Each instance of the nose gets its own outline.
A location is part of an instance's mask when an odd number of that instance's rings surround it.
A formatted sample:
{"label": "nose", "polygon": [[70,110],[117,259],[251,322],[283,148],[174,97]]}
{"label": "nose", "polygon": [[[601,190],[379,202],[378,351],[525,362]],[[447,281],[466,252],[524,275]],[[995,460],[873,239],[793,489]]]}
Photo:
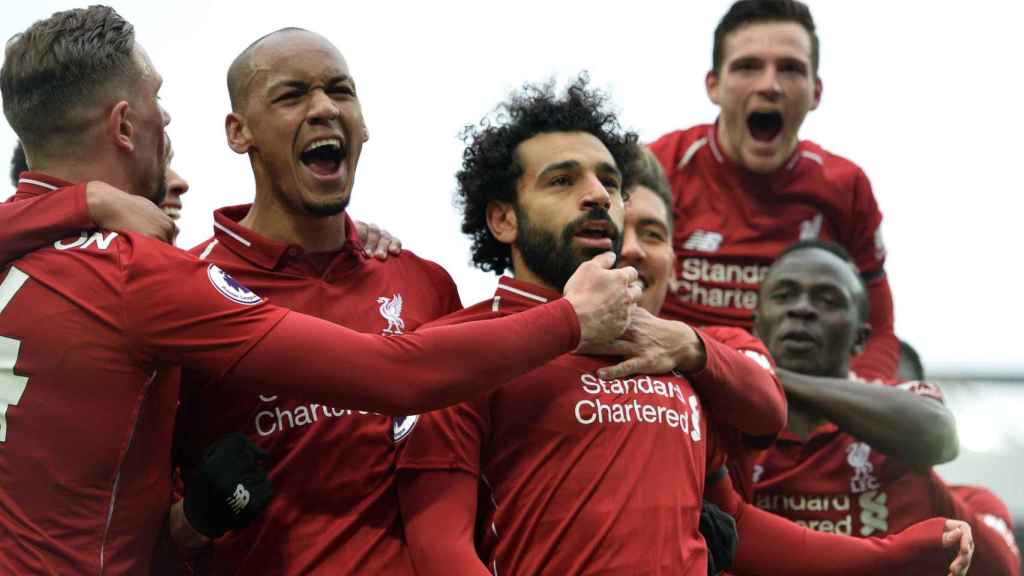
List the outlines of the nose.
{"label": "nose", "polygon": [[581,207],[584,211],[588,211],[598,207],[608,210],[611,207],[612,199],[611,195],[604,184],[596,174],[589,174],[586,180],[586,185],[583,196],[581,199]]}
{"label": "nose", "polygon": [[816,309],[811,302],[809,294],[805,293],[801,293],[793,299],[790,307],[786,310],[786,314],[791,317],[800,319],[809,320],[816,318],[818,313]]}
{"label": "nose", "polygon": [[163,126],[166,127],[171,121],[171,117],[169,113],[162,105],[158,105],[162,116]]}
{"label": "nose", "polygon": [[623,232],[623,240],[620,257],[620,263],[627,265],[636,265],[642,262],[646,259],[646,254],[636,232],[633,227],[627,224]]}
{"label": "nose", "polygon": [[325,124],[337,118],[340,113],[336,103],[323,89],[314,89],[310,96],[310,102],[307,119],[312,124]]}
{"label": "nose", "polygon": [[765,67],[757,85],[757,90],[759,94],[769,100],[775,101],[782,96],[782,86],[779,80],[779,76],[778,72],[774,66],[769,65]]}

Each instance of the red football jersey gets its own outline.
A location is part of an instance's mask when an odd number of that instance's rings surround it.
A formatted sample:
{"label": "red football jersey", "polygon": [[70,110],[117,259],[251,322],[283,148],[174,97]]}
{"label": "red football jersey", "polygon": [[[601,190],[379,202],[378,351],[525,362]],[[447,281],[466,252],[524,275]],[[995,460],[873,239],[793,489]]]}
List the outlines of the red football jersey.
{"label": "red football jersey", "polygon": [[[171,486],[170,452],[179,377],[175,364],[186,363],[209,376],[222,376],[288,312],[272,307],[212,265],[155,240],[128,233],[92,229],[24,256],[0,270],[0,574],[146,574],[157,537],[167,518]],[[31,173],[31,182],[22,181],[16,198],[32,198],[69,184]]]}
{"label": "red football jersey", "polygon": [[[950,518],[957,517],[951,492],[934,471],[916,472],[901,461],[878,452],[865,442],[839,431],[835,424],[827,423],[819,427],[803,442],[787,431],[760,458],[754,470],[754,505],[790,519],[811,529],[861,537],[884,536],[898,532],[913,524],[936,516]],[[935,386],[922,382],[907,382],[899,386],[915,393],[942,401],[941,391]]]}
{"label": "red football jersey", "polygon": [[[266,465],[276,493],[262,516],[250,526],[220,539],[196,565],[217,574],[413,574],[404,546],[393,478],[396,447],[416,424],[417,416],[396,418],[271,395],[261,395],[218,386],[198,386],[186,370],[179,430],[185,466],[198,464],[206,446],[229,431],[241,431],[271,455]],[[319,317],[365,333],[398,334],[461,308],[457,290],[449,275],[439,265],[420,258],[408,250],[383,262],[365,255],[351,220],[347,220],[348,240],[337,252],[308,254],[298,247],[272,241],[238,224],[248,211],[247,204],[216,211],[214,237],[193,249],[193,253],[218,266],[274,304]]]}
{"label": "red football jersey", "polygon": [[791,159],[781,169],[769,175],[757,175],[739,167],[721,152],[716,136],[715,125],[702,125],[666,134],[649,146],[664,168],[673,190],[675,223],[673,243],[677,258],[678,285],[667,298],[661,315],[702,325],[711,324],[751,327],[760,284],[773,260],[786,246],[803,239],[820,239],[836,242],[849,250],[861,272],[872,280],[872,342],[853,368],[859,373],[871,377],[887,377],[894,373],[899,356],[898,345],[892,333],[891,295],[882,272],[885,256],[880,230],[882,218],[866,175],[859,167],[809,141],[801,141]]}
{"label": "red football jersey", "polygon": [[[702,405],[686,378],[672,374],[603,381],[593,374],[608,361],[593,357],[565,355],[475,401],[424,415],[400,450],[399,469],[457,469],[481,478],[481,501],[491,503],[479,509],[480,525],[489,527],[478,544],[482,559],[494,574],[706,574],[707,550],[698,528],[704,479],[714,453]],[[445,318],[432,325],[460,323],[513,314],[559,296],[533,285],[502,277],[493,299]]]}

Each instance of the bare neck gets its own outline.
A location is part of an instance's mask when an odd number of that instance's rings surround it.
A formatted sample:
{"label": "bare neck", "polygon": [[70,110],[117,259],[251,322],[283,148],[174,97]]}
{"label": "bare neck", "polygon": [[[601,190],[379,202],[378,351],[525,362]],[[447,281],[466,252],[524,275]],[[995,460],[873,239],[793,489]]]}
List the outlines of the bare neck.
{"label": "bare neck", "polygon": [[28,158],[31,171],[45,174],[52,177],[74,183],[83,183],[91,181],[102,181],[121,190],[131,194],[137,194],[142,191],[135,190],[134,185],[126,172],[115,163],[107,161],[102,158],[64,158],[57,160],[41,158]]}
{"label": "bare neck", "polygon": [[287,244],[301,246],[306,252],[329,252],[341,249],[347,238],[345,211],[333,216],[320,217],[298,211],[280,202],[277,195],[270,191],[261,191],[258,188],[255,201],[246,216],[241,220],[240,224],[271,240]]}

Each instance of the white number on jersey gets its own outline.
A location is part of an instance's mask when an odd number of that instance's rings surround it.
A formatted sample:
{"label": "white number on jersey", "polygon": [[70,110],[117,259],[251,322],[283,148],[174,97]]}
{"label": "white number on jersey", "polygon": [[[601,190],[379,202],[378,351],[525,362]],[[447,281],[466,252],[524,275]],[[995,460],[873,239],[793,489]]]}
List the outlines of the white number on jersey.
{"label": "white number on jersey", "polygon": [[[20,342],[11,338],[0,336],[0,442],[5,442],[7,434],[7,421],[6,414],[8,406],[18,404],[24,392],[28,378],[14,374],[14,367],[17,361],[20,347]],[[26,274],[12,266],[0,286],[0,316],[15,294],[22,286],[28,278]]]}

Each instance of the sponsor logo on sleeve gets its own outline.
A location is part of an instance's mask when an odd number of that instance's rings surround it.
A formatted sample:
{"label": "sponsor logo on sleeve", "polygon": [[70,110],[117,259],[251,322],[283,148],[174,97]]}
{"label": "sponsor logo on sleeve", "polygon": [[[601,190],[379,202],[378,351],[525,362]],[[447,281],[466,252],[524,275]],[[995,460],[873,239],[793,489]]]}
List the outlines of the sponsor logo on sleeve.
{"label": "sponsor logo on sleeve", "polygon": [[214,264],[210,264],[208,268],[208,276],[212,285],[223,295],[230,300],[243,305],[252,305],[260,303],[262,299],[250,290]]}

